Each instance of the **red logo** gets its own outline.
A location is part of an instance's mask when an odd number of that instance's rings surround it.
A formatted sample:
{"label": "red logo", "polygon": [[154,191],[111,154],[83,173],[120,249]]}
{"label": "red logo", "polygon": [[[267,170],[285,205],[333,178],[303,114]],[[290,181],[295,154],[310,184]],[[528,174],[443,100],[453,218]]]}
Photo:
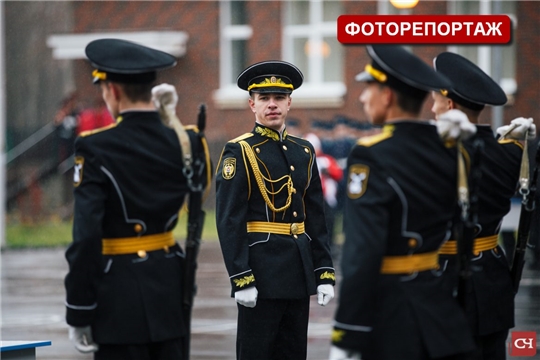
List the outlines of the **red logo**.
{"label": "red logo", "polygon": [[340,15],[337,20],[337,40],[343,44],[378,44],[382,43],[395,44],[508,44],[511,40],[512,25],[510,16],[498,14],[496,15]]}
{"label": "red logo", "polygon": [[536,345],[537,343],[537,336],[535,331],[524,331],[520,332],[511,332],[511,341],[509,345],[509,356],[532,356],[536,355],[537,351]]}

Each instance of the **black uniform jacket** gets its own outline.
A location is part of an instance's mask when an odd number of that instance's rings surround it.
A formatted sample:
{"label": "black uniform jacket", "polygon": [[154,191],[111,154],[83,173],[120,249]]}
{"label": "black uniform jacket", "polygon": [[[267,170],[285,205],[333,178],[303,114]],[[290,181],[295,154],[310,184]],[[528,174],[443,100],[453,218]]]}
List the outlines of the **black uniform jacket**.
{"label": "black uniform jacket", "polygon": [[[178,245],[162,250],[152,251],[145,254],[102,255],[102,239],[124,238],[164,233],[172,230],[176,226],[178,214],[188,190],[186,179],[182,172],[183,166],[179,141],[175,131],[163,125],[157,112],[124,112],[115,124],[78,137],[75,144],[75,203],[73,233],[73,242],[65,254],[70,268],[65,280],[67,295],[67,323],[73,326],[92,325],[94,340],[98,343],[122,344],[156,342],[181,336],[185,333],[181,311],[182,298],[181,285],[182,263],[183,253]],[[188,130],[192,141],[204,142],[194,136],[194,130]],[[209,176],[204,181],[208,184]]]}
{"label": "black uniform jacket", "polygon": [[[256,285],[259,298],[274,299],[296,299],[315,294],[317,285],[335,283],[335,273],[329,249],[329,240],[324,217],[322,190],[313,147],[308,141],[287,134],[286,129],[281,133],[256,123],[254,130],[227,143],[223,150],[216,172],[216,213],[218,234],[225,263],[232,285],[232,293]],[[266,232],[247,232],[247,222],[305,223],[305,232],[297,235],[290,234],[284,235]],[[251,163],[247,157],[250,152],[254,155],[260,176],[258,181]],[[272,211],[263,198],[264,192],[276,210],[286,207],[283,211]],[[290,189],[290,205],[286,206]],[[262,192],[259,186],[267,189]]]}
{"label": "black uniform jacket", "polygon": [[[476,226],[476,237],[481,238],[498,234],[504,217],[510,210],[512,197],[516,192],[518,184],[523,146],[519,142],[512,140],[503,140],[499,142],[494,138],[492,128],[488,125],[477,125],[477,134],[466,142],[465,146],[473,156],[472,144],[475,139],[483,139],[484,151],[480,158],[481,177],[479,185],[478,216],[478,222]],[[514,327],[514,296],[508,261],[502,249],[498,247],[494,249],[474,254],[471,265],[472,275],[470,279],[466,301],[467,314],[472,326],[475,335],[485,335],[498,331]],[[449,255],[440,255],[441,267],[445,269],[445,276],[455,283],[457,268],[457,260],[455,256]]]}
{"label": "black uniform jacket", "polygon": [[456,181],[457,157],[455,149],[445,148],[434,126],[427,122],[411,121],[386,123],[380,134],[359,140],[349,156],[344,225],[346,238],[342,253],[342,280],[332,340],[336,346],[359,350],[370,359],[417,359],[422,350],[432,357],[441,357],[472,350],[473,344],[464,314],[450,292],[445,292],[440,271],[431,270],[402,274],[381,274],[382,257],[436,252],[441,244],[449,237],[449,226],[456,209]]}

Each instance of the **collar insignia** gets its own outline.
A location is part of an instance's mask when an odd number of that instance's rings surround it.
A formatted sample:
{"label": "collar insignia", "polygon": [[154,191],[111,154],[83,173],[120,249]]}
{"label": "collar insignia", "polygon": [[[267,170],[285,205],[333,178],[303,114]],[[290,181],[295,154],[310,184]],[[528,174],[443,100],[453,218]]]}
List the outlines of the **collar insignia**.
{"label": "collar insignia", "polygon": [[[274,140],[275,141],[280,141],[280,136],[278,132],[269,128],[265,128],[258,126],[255,128],[255,132],[261,135],[262,136],[270,138]],[[283,140],[286,139],[287,135],[288,135],[285,129],[283,132]]]}

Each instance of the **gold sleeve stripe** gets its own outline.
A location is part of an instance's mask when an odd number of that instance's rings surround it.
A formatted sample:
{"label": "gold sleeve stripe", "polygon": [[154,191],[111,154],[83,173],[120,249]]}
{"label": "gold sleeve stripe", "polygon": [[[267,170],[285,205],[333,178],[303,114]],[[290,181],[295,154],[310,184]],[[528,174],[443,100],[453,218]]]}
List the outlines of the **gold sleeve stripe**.
{"label": "gold sleeve stripe", "polygon": [[510,139],[501,139],[503,140],[498,140],[498,143],[501,144],[508,144],[512,143],[516,145],[522,149],[523,151],[524,147],[523,144],[516,140]]}

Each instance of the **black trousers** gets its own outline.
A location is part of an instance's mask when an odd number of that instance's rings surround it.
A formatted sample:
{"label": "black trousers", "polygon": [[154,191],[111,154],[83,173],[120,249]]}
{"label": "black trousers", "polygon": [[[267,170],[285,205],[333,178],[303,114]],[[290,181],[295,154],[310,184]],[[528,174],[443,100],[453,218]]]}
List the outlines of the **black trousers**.
{"label": "black trousers", "polygon": [[94,354],[94,359],[97,360],[188,360],[183,358],[184,340],[182,337],[168,341],[151,343],[147,344],[124,344],[120,345],[112,344],[99,344],[99,351]]}
{"label": "black trousers", "polygon": [[255,308],[248,308],[238,304],[238,323],[236,352],[238,360],[301,360],[307,358],[307,334],[309,315],[309,297],[302,299],[289,300],[275,299],[258,299]]}
{"label": "black trousers", "polygon": [[472,358],[472,359],[477,360],[504,360],[507,358],[506,345],[506,340],[508,336],[508,329],[490,334],[481,336],[475,336],[475,341],[477,345],[477,350]]}

